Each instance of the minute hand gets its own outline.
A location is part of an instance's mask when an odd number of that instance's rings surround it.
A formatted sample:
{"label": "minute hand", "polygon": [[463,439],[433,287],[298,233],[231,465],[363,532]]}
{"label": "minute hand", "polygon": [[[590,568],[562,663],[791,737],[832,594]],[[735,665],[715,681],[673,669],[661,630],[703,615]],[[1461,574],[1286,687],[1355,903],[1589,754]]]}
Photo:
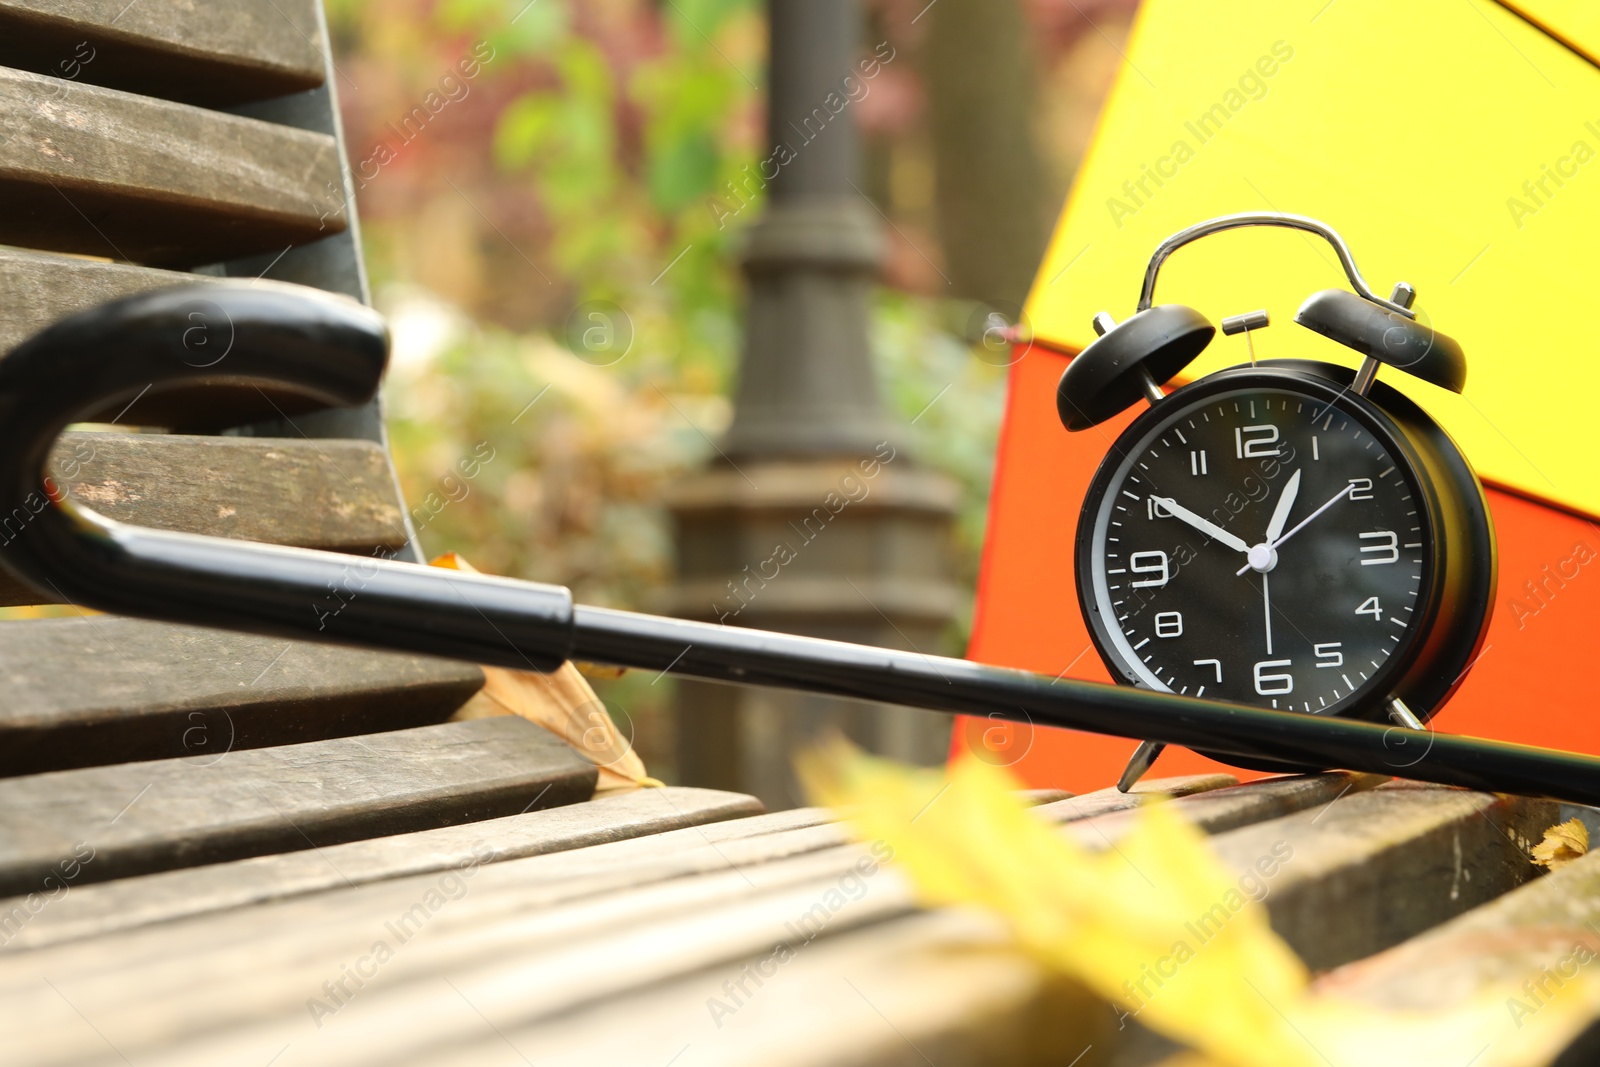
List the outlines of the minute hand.
{"label": "minute hand", "polygon": [[1152,497],[1150,498],[1175,517],[1234,551],[1247,553],[1250,547],[1244,540],[1230,533],[1208,520],[1178,504],[1172,498]]}
{"label": "minute hand", "polygon": [[[1269,547],[1274,549],[1283,544],[1303,528],[1351,492],[1354,487],[1353,483],[1347,485],[1335,495],[1275,541],[1270,543]],[[1248,563],[1236,573],[1242,575],[1251,567]]]}

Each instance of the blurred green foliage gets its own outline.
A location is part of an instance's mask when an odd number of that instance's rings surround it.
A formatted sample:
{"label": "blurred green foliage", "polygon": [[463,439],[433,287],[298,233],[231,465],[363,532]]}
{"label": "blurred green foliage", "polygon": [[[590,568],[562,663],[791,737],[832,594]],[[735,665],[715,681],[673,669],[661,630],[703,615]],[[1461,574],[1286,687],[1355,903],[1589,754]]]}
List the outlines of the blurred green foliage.
{"label": "blurred green foliage", "polygon": [[[341,82],[352,159],[387,139],[399,156],[360,192],[371,271],[407,352],[406,325],[430,316],[418,290],[435,292],[465,312],[423,327],[444,335],[390,378],[390,423],[407,495],[416,507],[432,493],[447,505],[415,512],[428,549],[458,549],[483,569],[571,584],[590,601],[642,607],[668,577],[669,537],[656,501],[670,478],[705,461],[729,416],[727,401],[740,343],[737,238],[756,210],[720,229],[710,206],[728,181],[766,154],[760,83],[765,61],[761,5],[753,0],[602,0],[584,5],[559,0],[329,0],[329,15],[348,82]],[[967,491],[962,530],[969,579],[974,576],[1004,372],[974,355],[942,322],[968,310],[885,289],[876,308],[874,345],[887,399],[912,428],[919,459],[956,476]],[[409,144],[398,144],[393,125],[459,60],[486,42],[494,56],[466,95]],[[519,315],[496,305],[494,284],[458,278],[437,285],[429,272],[464,257],[457,247],[470,235],[465,256],[485,255],[470,275],[510,270],[531,299]],[[616,305],[613,326],[633,342],[625,355],[583,345],[584,310],[599,301]],[[471,483],[444,490],[456,466],[484,440],[496,456]],[[472,234],[418,234],[417,227],[445,217],[466,221]]]}

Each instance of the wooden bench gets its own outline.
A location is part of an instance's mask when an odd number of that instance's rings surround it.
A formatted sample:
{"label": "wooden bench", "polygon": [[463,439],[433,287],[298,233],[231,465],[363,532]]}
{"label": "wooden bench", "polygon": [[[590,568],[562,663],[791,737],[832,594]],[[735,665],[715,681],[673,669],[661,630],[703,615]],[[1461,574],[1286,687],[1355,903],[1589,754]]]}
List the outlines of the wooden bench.
{"label": "wooden bench", "polygon": [[[748,1064],[1078,1064],[1151,1062],[1171,1049],[1081,993],[1068,997],[1030,962],[1005,952],[997,923],[969,912],[917,910],[907,884],[816,809],[761,814],[750,797],[677,787],[592,799],[596,770],[554,737],[518,718],[448,721],[483,682],[475,666],[92,615],[0,623],[0,987],[6,1064]],[[322,16],[316,0],[209,0],[204,4],[79,0],[0,0],[0,244],[0,352],[65,315],[116,297],[210,276],[259,276],[366,298]],[[1280,841],[1295,849],[1266,902],[1274,926],[1312,966],[1373,1001],[1439,998],[1424,961],[1446,958],[1469,968],[1533,967],[1570,949],[1540,931],[1593,919],[1594,861],[1539,880],[1525,850],[1560,814],[1548,803],[1337,773],[1237,784],[1225,777],[1146,782],[1135,795],[1038,796],[1040,814],[1093,848],[1113,848],[1142,793],[1171,792],[1173,809],[1213,836],[1223,861],[1243,871]],[[144,525],[419,561],[385,443],[381,411],[289,411],[245,397],[218,404],[107,413],[123,431],[70,434],[56,449],[56,479],[103,514]],[[39,596],[6,577],[0,602],[32,604]]]}
{"label": "wooden bench", "polygon": [[[0,912],[0,939],[15,948],[43,930],[32,907],[59,880],[80,898],[92,882],[118,887],[167,876],[181,901],[224,863],[245,862],[230,884],[244,903],[302,890],[339,864],[341,884],[449,867],[486,839],[494,856],[522,855],[682,827],[760,810],[750,798],[685,789],[591,803],[596,769],[550,734],[520,719],[448,721],[483,684],[482,671],[467,664],[92,615],[0,622],[0,806],[0,893],[17,901]],[[340,135],[322,13],[317,0],[233,0],[199,5],[98,0],[0,0],[0,340],[1,353],[66,315],[124,296],[213,277],[263,278],[367,298]],[[421,560],[385,442],[381,410],[304,411],[257,392],[195,403],[142,402],[105,415],[111,431],[68,433],[54,451],[53,475],[69,494],[104,513],[137,524],[372,556]],[[0,606],[35,605],[44,597],[4,572]],[[26,528],[30,515],[0,516],[0,551]],[[397,853],[380,844],[398,834],[424,835]],[[280,860],[269,876],[247,865]]]}

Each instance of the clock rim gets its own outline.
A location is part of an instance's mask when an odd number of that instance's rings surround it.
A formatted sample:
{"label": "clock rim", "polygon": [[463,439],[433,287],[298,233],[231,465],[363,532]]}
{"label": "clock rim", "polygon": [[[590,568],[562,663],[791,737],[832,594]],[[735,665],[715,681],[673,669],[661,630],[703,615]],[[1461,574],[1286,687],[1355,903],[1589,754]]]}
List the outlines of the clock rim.
{"label": "clock rim", "polygon": [[[1418,595],[1423,610],[1414,613],[1401,641],[1377,673],[1351,694],[1312,714],[1388,722],[1385,704],[1407,681],[1437,620],[1447,585],[1439,502],[1431,479],[1421,476],[1426,464],[1393,415],[1369,397],[1358,394],[1320,369],[1351,374],[1346,368],[1298,361],[1262,361],[1252,366],[1229,368],[1188,383],[1142,413],[1116,438],[1092,478],[1079,514],[1074,550],[1075,584],[1080,608],[1096,651],[1117,684],[1150,688],[1135,678],[1118,652],[1093,594],[1092,547],[1099,512],[1115,476],[1139,442],[1171,421],[1183,409],[1214,394],[1259,388],[1284,389],[1331,402],[1341,411],[1355,418],[1387,448],[1420,506],[1425,544],[1423,586]],[[1412,709],[1426,722],[1443,703],[1447,693],[1429,707]]]}

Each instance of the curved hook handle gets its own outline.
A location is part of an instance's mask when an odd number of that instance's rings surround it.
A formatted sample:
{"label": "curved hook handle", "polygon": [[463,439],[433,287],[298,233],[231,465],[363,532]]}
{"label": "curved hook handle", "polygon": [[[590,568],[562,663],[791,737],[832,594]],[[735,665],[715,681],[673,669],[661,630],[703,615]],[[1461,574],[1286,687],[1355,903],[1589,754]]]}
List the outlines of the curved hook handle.
{"label": "curved hook handle", "polygon": [[1333,247],[1354,291],[1366,299],[1408,318],[1415,318],[1414,311],[1375,294],[1357,269],[1350,250],[1340,235],[1330,227],[1310,217],[1281,213],[1240,213],[1210,219],[1185,229],[1165,239],[1154,252],[1146,270],[1137,310],[1142,311],[1151,307],[1158,273],[1167,258],[1180,247],[1206,236],[1231,229],[1250,227],[1271,226],[1297,229],[1321,236]]}
{"label": "curved hook handle", "polygon": [[388,333],[381,316],[354,301],[301,288],[264,283],[218,283],[184,286],[119,300],[57,323],[0,360],[0,515],[28,516],[22,533],[0,550],[0,564],[45,595],[106,611],[179,622],[487,660],[482,646],[510,643],[505,666],[552,669],[565,659],[571,640],[572,601],[565,589],[426,569],[403,563],[142,528],[112,521],[69,499],[45,474],[49,451],[64,426],[145,398],[223,388],[319,406],[351,406],[369,401],[378,388],[388,353]]}

